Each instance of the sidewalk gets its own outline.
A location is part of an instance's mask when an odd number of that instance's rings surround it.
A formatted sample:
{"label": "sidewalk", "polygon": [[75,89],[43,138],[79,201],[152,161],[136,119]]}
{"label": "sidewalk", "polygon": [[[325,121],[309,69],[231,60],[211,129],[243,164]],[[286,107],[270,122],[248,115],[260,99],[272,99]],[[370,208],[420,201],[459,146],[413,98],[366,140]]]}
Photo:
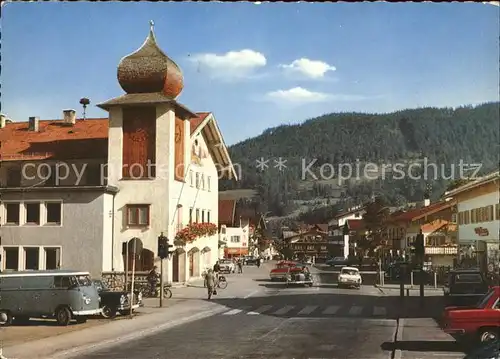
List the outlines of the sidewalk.
{"label": "sidewalk", "polygon": [[[211,316],[226,308],[213,302],[205,301],[207,291],[203,284],[203,280],[196,280],[185,286],[171,288],[173,294],[171,299],[163,299],[163,307],[159,308],[159,298],[143,298],[144,306],[138,309],[132,318],[119,316],[115,320],[95,319],[90,319],[84,324],[76,324],[63,327],[54,324],[41,321],[34,325],[5,327],[0,330],[0,343],[3,347],[3,357],[9,359],[48,359],[64,359],[105,346],[110,346],[119,342],[131,340],[176,326]],[[261,276],[260,271],[252,268],[246,276],[237,275],[228,275],[228,288],[218,291],[218,299],[230,298],[247,297],[258,294],[261,289],[257,289],[253,278]]]}
{"label": "sidewalk", "polygon": [[[379,285],[377,284],[374,286],[380,289],[398,290],[400,290],[400,285],[398,284],[389,284]],[[425,286],[424,285],[424,290],[427,291],[438,291],[442,293],[443,293],[443,287]],[[418,284],[414,284],[413,286],[409,284],[405,284],[404,287],[406,292],[407,289],[411,290],[415,290],[419,291],[419,286]]]}
{"label": "sidewalk", "polygon": [[400,319],[398,329],[395,346],[395,352],[394,359],[426,359],[436,357],[442,358],[445,357],[449,359],[454,358],[463,358],[464,354],[459,348],[454,339],[449,335],[442,331],[434,320],[427,318],[409,318],[405,319]]}
{"label": "sidewalk", "polygon": [[[4,358],[29,359],[41,358],[62,359],[70,358],[83,352],[87,353],[104,346],[109,346],[124,341],[128,341],[166,329],[213,315],[224,310],[224,307],[211,302],[199,300],[187,300],[182,303],[169,305],[165,308],[157,308],[145,307],[145,312],[137,314],[131,319],[111,320],[105,324],[86,328],[38,340],[3,348]],[[175,305],[175,310],[169,309]]]}

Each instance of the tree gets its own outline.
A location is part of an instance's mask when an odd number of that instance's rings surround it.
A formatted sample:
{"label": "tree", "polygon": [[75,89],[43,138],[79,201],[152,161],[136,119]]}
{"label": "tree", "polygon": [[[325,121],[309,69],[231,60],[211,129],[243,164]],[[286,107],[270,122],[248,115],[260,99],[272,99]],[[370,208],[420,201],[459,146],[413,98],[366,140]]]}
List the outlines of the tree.
{"label": "tree", "polygon": [[378,197],[374,201],[366,205],[365,209],[365,213],[363,216],[365,227],[368,233],[368,237],[372,247],[381,245],[386,236],[387,224],[389,218],[390,212],[384,200]]}

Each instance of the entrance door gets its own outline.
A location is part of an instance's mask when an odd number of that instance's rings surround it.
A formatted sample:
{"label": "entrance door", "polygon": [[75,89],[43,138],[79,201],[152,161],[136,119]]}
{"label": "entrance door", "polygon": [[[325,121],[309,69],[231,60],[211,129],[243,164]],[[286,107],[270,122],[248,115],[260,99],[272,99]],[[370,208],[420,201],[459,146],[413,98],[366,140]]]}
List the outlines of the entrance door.
{"label": "entrance door", "polygon": [[172,257],[172,281],[175,282],[179,282],[179,255],[176,251]]}
{"label": "entrance door", "polygon": [[189,277],[193,277],[194,275],[194,254],[192,251],[189,255]]}

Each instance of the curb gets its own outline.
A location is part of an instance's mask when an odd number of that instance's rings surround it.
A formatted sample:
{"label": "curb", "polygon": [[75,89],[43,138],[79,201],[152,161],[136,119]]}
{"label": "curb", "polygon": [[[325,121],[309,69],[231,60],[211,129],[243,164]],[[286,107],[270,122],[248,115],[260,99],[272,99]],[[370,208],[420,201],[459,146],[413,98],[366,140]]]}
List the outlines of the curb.
{"label": "curb", "polygon": [[225,307],[220,307],[215,309],[207,310],[193,315],[160,325],[154,327],[141,330],[119,337],[92,344],[83,345],[72,349],[63,351],[52,355],[47,359],[67,359],[76,357],[80,355],[84,352],[87,354],[94,352],[100,349],[112,347],[124,342],[128,342],[146,337],[168,329],[170,329],[187,323],[206,318],[214,315],[225,310]]}

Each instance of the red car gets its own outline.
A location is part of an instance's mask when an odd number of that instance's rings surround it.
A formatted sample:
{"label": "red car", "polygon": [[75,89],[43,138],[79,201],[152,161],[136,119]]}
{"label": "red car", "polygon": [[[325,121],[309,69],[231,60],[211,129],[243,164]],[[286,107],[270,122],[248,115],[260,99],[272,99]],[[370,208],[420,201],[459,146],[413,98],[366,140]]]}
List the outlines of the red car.
{"label": "red car", "polygon": [[291,261],[281,261],[277,263],[276,267],[271,270],[270,273],[270,277],[272,281],[279,280],[286,280],[286,278],[288,274],[289,268],[291,268],[296,267],[296,263]]}
{"label": "red car", "polygon": [[488,293],[484,295],[477,305],[472,307],[446,307],[444,313],[442,327],[445,332],[450,334],[457,339],[473,339],[482,342],[498,339],[500,328],[500,286],[495,286]]}

